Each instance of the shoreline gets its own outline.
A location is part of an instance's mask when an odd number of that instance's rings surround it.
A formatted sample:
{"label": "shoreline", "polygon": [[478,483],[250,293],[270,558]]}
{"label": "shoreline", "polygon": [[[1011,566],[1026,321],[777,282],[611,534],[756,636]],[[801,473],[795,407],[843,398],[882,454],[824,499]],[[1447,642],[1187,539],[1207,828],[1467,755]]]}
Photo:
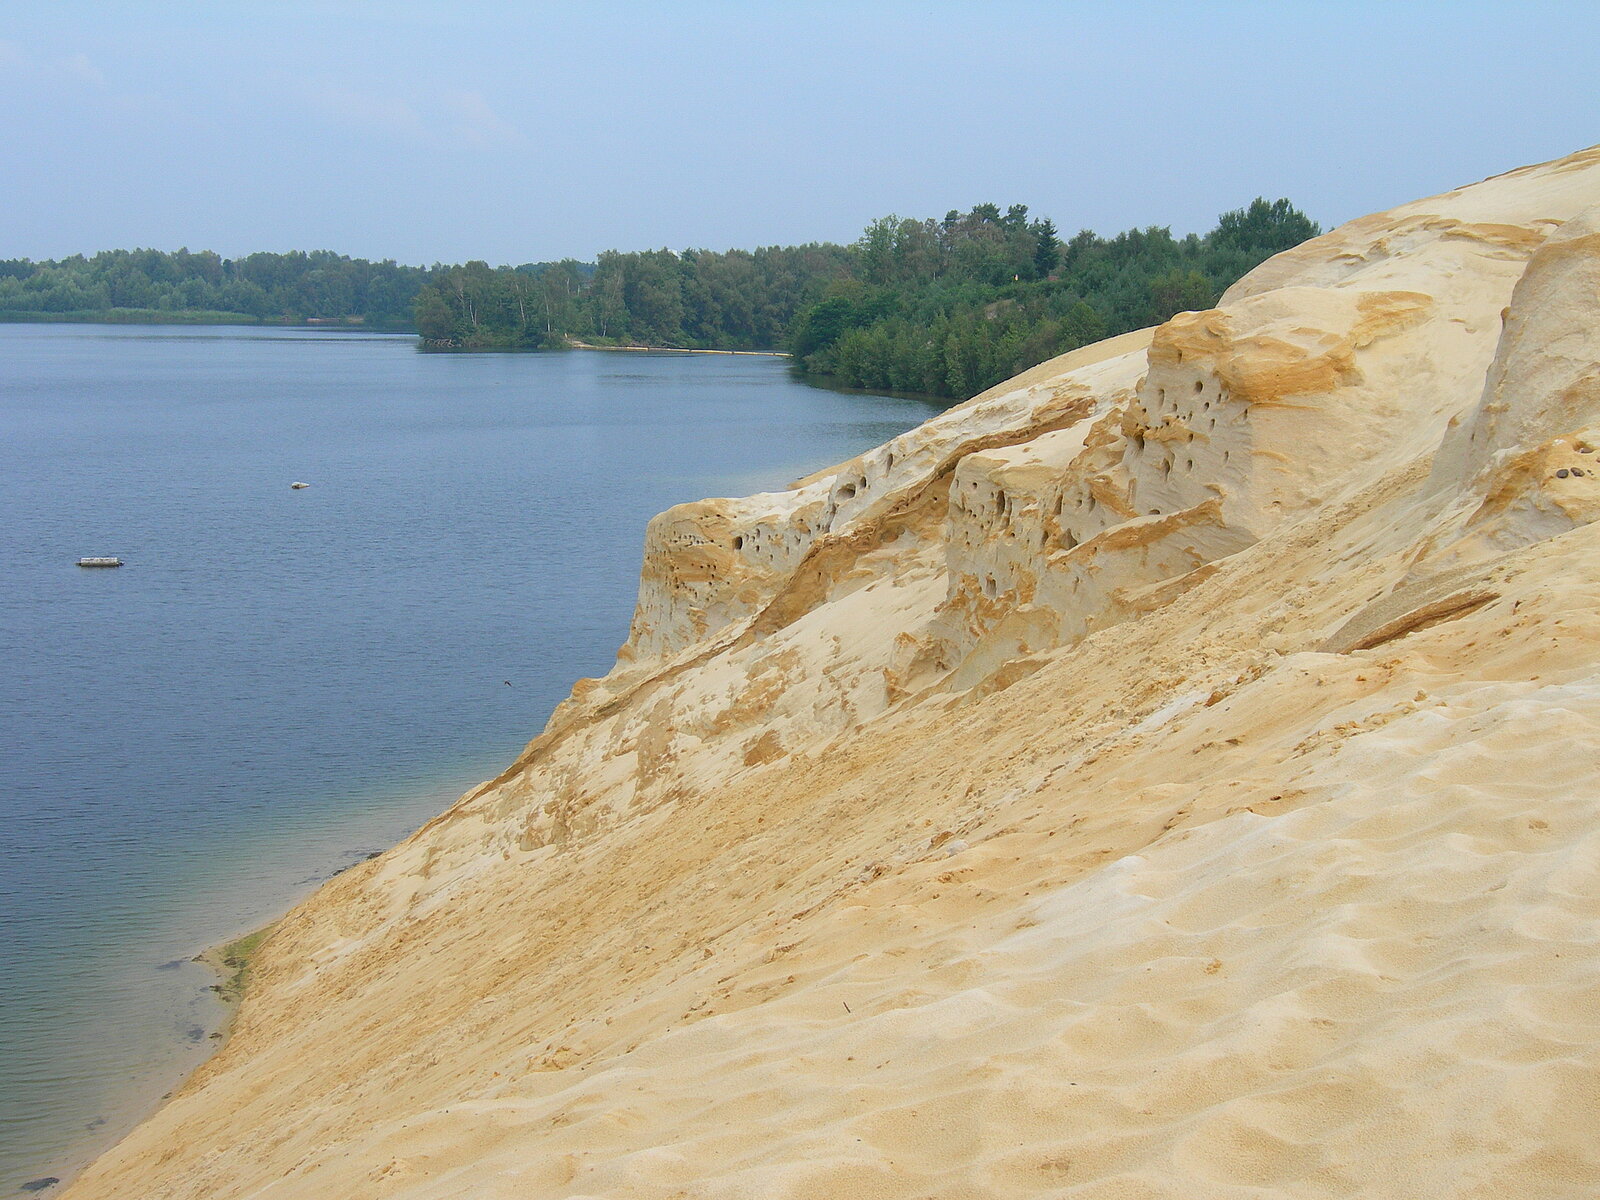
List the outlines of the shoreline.
{"label": "shoreline", "polygon": [[231,1032],[234,1016],[248,989],[251,972],[260,949],[285,918],[281,916],[237,938],[211,946],[193,957],[192,961],[205,967],[218,977],[219,982],[209,988],[229,1010],[221,1028],[211,1035],[218,1043],[213,1052],[220,1050]]}
{"label": "shoreline", "polygon": [[71,1187],[83,1173],[137,1127],[176,1096],[227,1043],[249,985],[250,972],[260,949],[287,914],[288,909],[271,921],[240,936],[216,943],[181,961],[198,965],[212,975],[216,982],[201,986],[201,995],[209,994],[223,1008],[218,1023],[194,1049],[204,1049],[159,1096],[153,1088],[144,1091],[131,1107],[144,1110],[109,1141],[89,1147],[90,1143],[46,1168],[58,1172],[0,1186],[3,1194],[16,1197],[57,1195]]}
{"label": "shoreline", "polygon": [[730,350],[641,345],[601,345],[583,342],[575,339],[567,339],[569,348],[581,350],[646,353],[698,354],[719,355],[773,357],[788,358],[793,357],[786,352],[749,350]]}
{"label": "shoreline", "polygon": [[78,310],[62,313],[35,312],[20,310],[0,310],[0,324],[31,325],[76,325],[210,327],[226,328],[233,327],[329,330],[417,337],[415,330],[340,318],[324,318],[314,317],[291,320],[283,318],[254,318],[247,314],[190,310],[158,310],[110,309],[106,310]]}
{"label": "shoreline", "polygon": [[[66,313],[0,311],[0,324],[42,324],[75,325],[273,328],[358,332],[413,337],[421,344],[426,342],[415,329],[395,328],[338,318],[308,318],[296,320],[250,318],[247,314],[146,310],[96,310]],[[699,348],[630,344],[607,345],[591,343],[568,337],[565,344],[571,349],[618,352],[692,354],[792,358],[788,352],[755,350]],[[524,349],[520,347],[482,347],[472,349]],[[461,351],[466,347],[450,347]],[[867,390],[836,388],[835,390]]]}
{"label": "shoreline", "polygon": [[44,1169],[49,1173],[25,1180],[0,1181],[0,1196],[7,1200],[22,1200],[26,1197],[58,1195],[73,1187],[82,1174],[187,1088],[196,1075],[226,1047],[249,989],[253,968],[263,947],[289,914],[339,875],[387,851],[410,835],[406,834],[382,850],[348,852],[359,857],[320,878],[310,890],[291,900],[265,923],[246,926],[167,965],[174,966],[191,965],[201,967],[213,982],[195,982],[195,999],[221,1006],[203,1037],[179,1038],[172,1044],[189,1049],[188,1062],[167,1079],[164,1092],[158,1082],[129,1096],[125,1109],[116,1116],[103,1115],[86,1132],[94,1132],[108,1121],[122,1128],[106,1140],[88,1139]]}

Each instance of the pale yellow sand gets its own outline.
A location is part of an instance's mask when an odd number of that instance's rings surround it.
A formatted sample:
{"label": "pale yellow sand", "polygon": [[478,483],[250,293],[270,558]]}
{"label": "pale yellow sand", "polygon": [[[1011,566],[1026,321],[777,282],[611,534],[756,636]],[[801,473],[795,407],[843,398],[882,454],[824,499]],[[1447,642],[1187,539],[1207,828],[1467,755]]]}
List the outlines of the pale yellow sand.
{"label": "pale yellow sand", "polygon": [[1592,151],[1353,223],[1258,269],[1215,310],[1055,362],[787,493],[683,506],[653,523],[632,638],[612,676],[582,683],[518,763],[391,853],[342,875],[282,924],[263,952],[232,1042],[181,1094],[66,1192],[89,1198],[932,1197],[1593,1197],[1600,1187],[1600,499],[1600,153]]}

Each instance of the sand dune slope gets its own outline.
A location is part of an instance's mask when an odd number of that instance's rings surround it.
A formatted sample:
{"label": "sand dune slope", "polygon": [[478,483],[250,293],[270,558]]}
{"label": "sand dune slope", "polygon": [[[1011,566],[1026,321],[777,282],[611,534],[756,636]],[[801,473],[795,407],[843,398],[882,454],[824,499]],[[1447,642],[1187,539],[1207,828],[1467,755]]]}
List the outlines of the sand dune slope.
{"label": "sand dune slope", "polygon": [[1600,150],[1590,150],[1345,225],[1256,269],[1214,309],[1056,359],[788,492],[681,506],[651,524],[632,636],[606,679],[582,681],[518,761],[394,850],[332,882],[279,927],[229,1044],[174,1100],[69,1188],[70,1198],[828,1198],[1593,1197],[1600,1189],[1600,282]]}

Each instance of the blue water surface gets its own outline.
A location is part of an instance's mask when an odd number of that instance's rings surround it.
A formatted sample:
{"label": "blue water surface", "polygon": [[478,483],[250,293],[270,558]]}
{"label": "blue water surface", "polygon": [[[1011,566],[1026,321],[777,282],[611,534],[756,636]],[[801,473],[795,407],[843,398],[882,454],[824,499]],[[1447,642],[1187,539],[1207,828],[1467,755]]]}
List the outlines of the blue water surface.
{"label": "blue water surface", "polygon": [[[409,337],[290,329],[0,325],[0,831],[0,1196],[41,1175],[66,1175],[135,1122],[207,1052],[222,1016],[194,953],[270,918],[333,872],[396,840],[512,759],[578,677],[608,671],[632,611],[644,524],[660,508],[692,498],[767,490],[892,437],[936,411],[918,400],[832,393],[797,383],[779,358],[663,354],[423,355]],[[79,569],[82,555],[121,555],[121,570]]]}

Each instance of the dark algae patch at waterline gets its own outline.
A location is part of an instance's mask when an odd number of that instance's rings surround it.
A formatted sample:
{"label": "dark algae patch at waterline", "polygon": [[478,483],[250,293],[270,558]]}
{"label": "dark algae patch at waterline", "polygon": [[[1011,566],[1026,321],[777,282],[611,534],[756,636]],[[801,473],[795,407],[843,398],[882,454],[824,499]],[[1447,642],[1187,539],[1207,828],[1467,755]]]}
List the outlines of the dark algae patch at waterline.
{"label": "dark algae patch at waterline", "polygon": [[195,961],[207,966],[221,976],[221,981],[210,988],[226,1003],[234,1006],[242,999],[248,987],[253,962],[258,951],[278,925],[274,922],[233,941],[206,951],[196,957]]}

